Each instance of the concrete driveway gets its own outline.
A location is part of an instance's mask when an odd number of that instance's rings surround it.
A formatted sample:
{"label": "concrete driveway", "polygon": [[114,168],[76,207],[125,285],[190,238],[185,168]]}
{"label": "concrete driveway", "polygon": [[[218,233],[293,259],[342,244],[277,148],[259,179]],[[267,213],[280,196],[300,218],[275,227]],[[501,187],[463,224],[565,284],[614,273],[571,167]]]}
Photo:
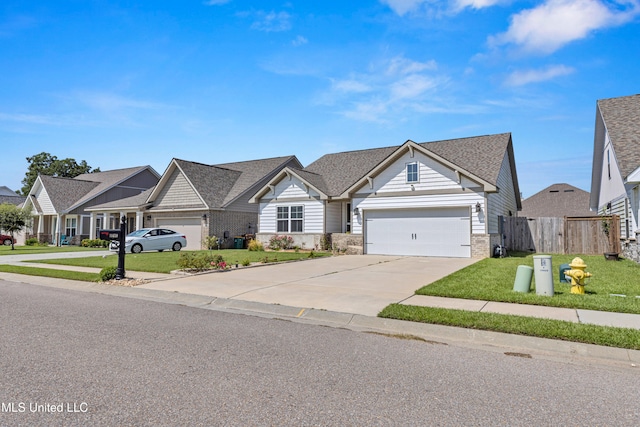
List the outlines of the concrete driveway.
{"label": "concrete driveway", "polygon": [[145,288],[256,302],[318,309],[374,316],[390,303],[399,302],[413,295],[415,290],[471,264],[478,260],[462,258],[433,258],[363,255],[320,258],[296,262],[196,275],[154,282],[139,286]]}

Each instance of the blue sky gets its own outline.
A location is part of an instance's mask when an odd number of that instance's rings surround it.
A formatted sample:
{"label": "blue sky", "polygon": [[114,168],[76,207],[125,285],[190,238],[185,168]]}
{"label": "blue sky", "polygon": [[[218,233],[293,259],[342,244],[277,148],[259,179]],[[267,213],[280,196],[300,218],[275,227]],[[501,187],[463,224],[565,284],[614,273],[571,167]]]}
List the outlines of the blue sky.
{"label": "blue sky", "polygon": [[123,1],[110,0],[22,1],[4,0],[0,6],[0,142],[3,162],[0,184],[19,190],[28,165],[25,158],[44,151],[61,158],[70,157],[104,170],[149,164],[162,174],[173,157],[210,164],[295,154],[305,166],[325,153],[398,145],[409,139],[420,142],[506,132],[512,132],[520,187],[525,198],[554,183],[565,182],[589,191],[596,100],[639,93],[640,29],[640,1],[566,0],[528,1],[474,0],[245,1],[241,0]]}

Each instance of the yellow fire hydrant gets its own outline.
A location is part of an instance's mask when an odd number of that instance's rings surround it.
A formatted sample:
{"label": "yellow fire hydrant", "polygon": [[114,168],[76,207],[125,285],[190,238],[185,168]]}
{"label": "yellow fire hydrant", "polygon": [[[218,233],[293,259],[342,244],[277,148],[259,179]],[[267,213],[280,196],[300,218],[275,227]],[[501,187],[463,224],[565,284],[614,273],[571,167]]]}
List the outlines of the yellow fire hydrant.
{"label": "yellow fire hydrant", "polygon": [[571,278],[571,294],[585,294],[584,288],[586,279],[592,276],[592,274],[585,271],[587,266],[581,258],[577,257],[572,260],[570,265],[571,269],[564,272],[565,275]]}

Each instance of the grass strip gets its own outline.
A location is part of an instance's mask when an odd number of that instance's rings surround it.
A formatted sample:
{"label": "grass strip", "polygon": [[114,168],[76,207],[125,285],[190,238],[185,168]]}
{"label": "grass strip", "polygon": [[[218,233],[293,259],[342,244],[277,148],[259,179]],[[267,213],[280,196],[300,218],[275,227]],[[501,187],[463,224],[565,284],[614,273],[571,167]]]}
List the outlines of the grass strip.
{"label": "grass strip", "polygon": [[[138,254],[125,254],[125,270],[161,273],[168,273],[179,268],[177,263],[180,252],[167,251],[163,252],[145,252]],[[209,253],[222,255],[226,263],[233,266],[240,264],[245,260],[252,262],[262,262],[266,260],[270,262],[278,262],[304,259],[308,259],[309,254],[304,252],[260,252],[244,250],[222,250],[220,251],[200,251]],[[105,257],[97,256],[89,256],[85,258],[66,258],[46,260],[35,260],[30,262],[99,268],[117,266],[118,259],[117,255],[113,254]],[[329,256],[331,253],[316,253],[316,256]]]}
{"label": "grass strip", "polygon": [[412,306],[399,304],[391,304],[380,312],[379,317],[441,325],[450,326],[553,339],[629,349],[640,350],[640,330],[576,323],[558,320],[531,318],[522,316],[475,312],[459,310]]}
{"label": "grass strip", "polygon": [[90,248],[72,245],[59,247],[51,246],[20,246],[16,245],[14,250],[9,246],[0,245],[0,260],[2,255],[20,255],[53,253],[74,252],[92,252],[101,251],[107,253],[108,251],[104,248]]}
{"label": "grass strip", "polygon": [[20,274],[34,276],[57,278],[62,279],[83,281],[92,282],[96,282],[100,281],[100,275],[96,273],[79,272],[73,271],[49,269],[49,268],[28,267],[11,265],[0,265],[0,272]]}

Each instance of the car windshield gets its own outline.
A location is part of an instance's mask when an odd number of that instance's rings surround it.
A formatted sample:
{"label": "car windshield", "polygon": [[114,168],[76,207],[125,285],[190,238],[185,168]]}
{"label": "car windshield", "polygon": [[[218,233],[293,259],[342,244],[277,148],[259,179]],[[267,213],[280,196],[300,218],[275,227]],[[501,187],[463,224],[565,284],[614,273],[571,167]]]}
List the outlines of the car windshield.
{"label": "car windshield", "polygon": [[148,229],[140,229],[138,230],[137,230],[128,234],[128,237],[141,237],[149,231]]}

